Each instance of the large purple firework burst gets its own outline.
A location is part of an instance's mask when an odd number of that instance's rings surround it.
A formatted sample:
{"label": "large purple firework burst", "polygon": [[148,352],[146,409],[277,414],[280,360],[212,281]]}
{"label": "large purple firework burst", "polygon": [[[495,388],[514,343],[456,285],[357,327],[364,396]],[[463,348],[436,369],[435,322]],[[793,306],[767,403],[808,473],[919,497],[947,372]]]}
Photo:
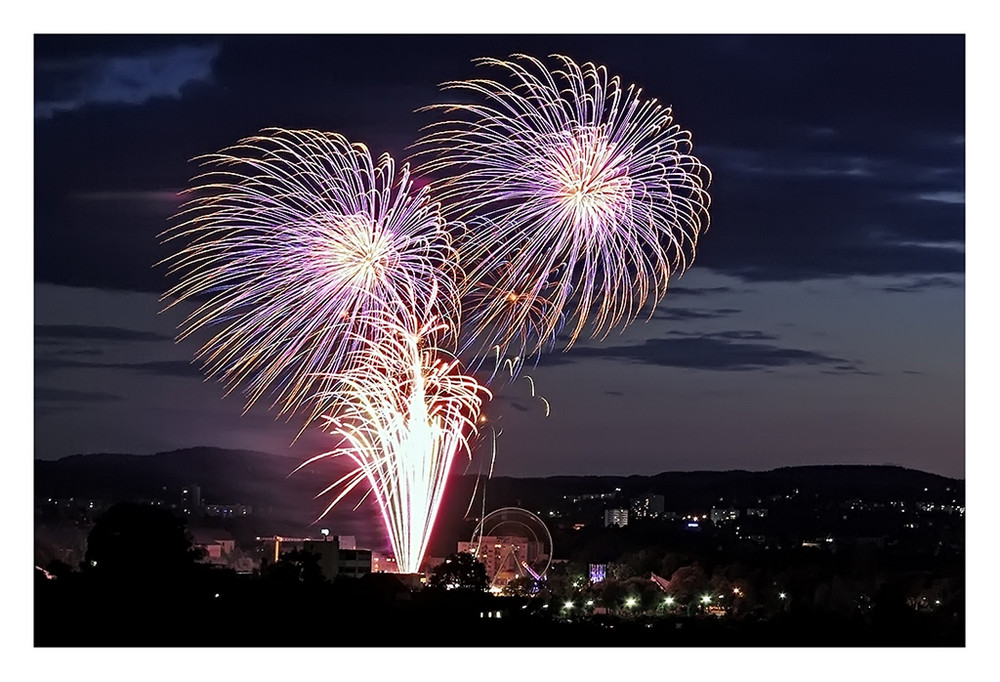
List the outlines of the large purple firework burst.
{"label": "large purple firework burst", "polygon": [[[605,336],[612,328],[633,322],[649,300],[656,304],[665,294],[669,277],[686,269],[693,259],[698,237],[708,225],[710,171],[692,154],[691,135],[673,122],[671,109],[643,96],[635,85],[626,88],[602,66],[579,65],[565,56],[554,56],[561,67],[550,72],[539,59],[516,54],[508,61],[483,57],[477,64],[505,71],[512,84],[487,79],[447,82],[442,87],[462,91],[478,103],[447,103],[426,108],[453,117],[431,125],[416,146],[419,173],[438,177],[432,187],[447,217],[469,222],[455,243],[467,275],[461,292],[467,296],[486,278],[495,278],[499,293],[525,308],[520,314],[499,303],[481,310],[476,330],[489,329],[492,337],[469,340],[483,351],[519,352],[525,329],[496,323],[511,320],[530,324],[536,339],[534,352],[555,341],[562,322],[567,322],[567,350],[590,324],[592,336]],[[540,321],[536,313],[541,309],[547,312]]]}
{"label": "large purple firework burst", "polygon": [[165,233],[167,239],[187,242],[167,263],[181,281],[165,294],[171,305],[191,301],[197,305],[184,321],[179,339],[211,327],[211,334],[198,352],[207,374],[219,377],[230,391],[239,386],[245,391],[247,408],[268,393],[280,414],[307,411],[310,422],[330,405],[325,396],[337,396],[338,377],[357,361],[358,339],[377,334],[365,321],[382,311],[394,317],[407,317],[418,310],[442,321],[446,332],[457,329],[459,312],[454,253],[438,207],[430,202],[425,190],[413,192],[408,165],[398,169],[388,153],[375,162],[367,148],[334,133],[272,129],[200,160],[211,169],[194,179],[193,199],[183,206],[176,225]]}

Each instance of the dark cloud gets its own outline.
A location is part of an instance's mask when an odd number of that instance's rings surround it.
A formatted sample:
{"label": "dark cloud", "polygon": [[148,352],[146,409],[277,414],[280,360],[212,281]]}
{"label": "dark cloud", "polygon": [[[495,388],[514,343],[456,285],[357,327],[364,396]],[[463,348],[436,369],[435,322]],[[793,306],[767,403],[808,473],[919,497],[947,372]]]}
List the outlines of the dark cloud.
{"label": "dark cloud", "polygon": [[93,357],[106,355],[105,354],[104,350],[99,348],[61,348],[52,352],[52,355],[56,357]]}
{"label": "dark cloud", "polygon": [[658,320],[681,321],[700,319],[717,319],[742,312],[738,309],[730,308],[703,309],[687,308],[682,308],[674,307],[668,304],[662,304],[656,311],[652,318]]}
{"label": "dark cloud", "polygon": [[679,296],[701,296],[715,294],[720,294],[737,293],[737,290],[731,287],[725,286],[702,287],[698,288],[678,285],[670,285],[667,294],[670,298],[675,298]]}
{"label": "dark cloud", "polygon": [[925,151],[926,157],[911,159],[912,149],[889,129],[882,147],[867,154],[832,155],[821,153],[798,159],[795,151],[781,148],[751,154],[752,160],[732,150],[708,150],[704,158],[713,168],[716,180],[713,187],[712,227],[701,242],[698,264],[749,281],[783,281],[863,275],[916,275],[964,272],[964,145],[944,152]]}
{"label": "dark cloud", "polygon": [[[964,38],[960,36],[790,36],[775,41],[759,35],[734,41],[746,63],[732,66],[733,81],[706,96],[711,100],[727,99],[739,106],[720,107],[718,115],[691,121],[697,155],[713,169],[712,227],[700,242],[699,265],[752,281],[789,281],[857,275],[921,275],[964,271],[964,253],[934,245],[964,242]],[[746,77],[766,64],[775,71],[755,80]],[[940,109],[918,103],[940,102]],[[927,69],[919,78],[914,68]]]}
{"label": "dark cloud", "polygon": [[161,376],[189,377],[204,378],[204,375],[196,363],[187,361],[180,360],[176,361],[156,361],[137,363],[122,363],[115,366],[120,368]]}
{"label": "dark cloud", "polygon": [[134,330],[116,327],[81,325],[35,325],[35,340],[42,343],[65,340],[122,341],[128,342],[135,341],[173,341],[172,337],[152,332]]}
{"label": "dark cloud", "polygon": [[34,365],[35,375],[42,375],[65,369],[81,369],[124,370],[159,376],[186,377],[205,378],[196,364],[185,360],[171,361],[155,361],[132,363],[119,362],[115,363],[82,361],[53,356],[35,357]]}
{"label": "dark cloud", "polygon": [[875,372],[865,371],[851,365],[841,365],[828,369],[819,370],[821,374],[837,376],[838,375],[856,375],[879,376],[881,373]]}
{"label": "dark cloud", "polygon": [[70,54],[45,54],[45,45],[54,47],[54,37],[38,37],[43,45],[36,44],[35,77],[35,117],[44,119],[94,105],[142,105],[156,98],[180,98],[185,88],[196,82],[209,82],[212,77],[212,62],[220,52],[217,44],[186,44],[146,47],[144,51]]}
{"label": "dark cloud", "polygon": [[881,288],[882,291],[893,293],[913,293],[922,291],[933,288],[943,288],[947,289],[962,288],[963,283],[953,278],[941,276],[933,277],[916,278],[906,283],[886,286]]}
{"label": "dark cloud", "polygon": [[862,373],[857,365],[844,359],[813,351],[762,344],[744,343],[715,336],[701,336],[686,338],[650,339],[641,344],[599,347],[575,348],[566,353],[542,356],[541,365],[567,364],[587,358],[627,361],[652,365],[694,369],[724,371],[750,371],[793,366],[817,366],[842,372]]}
{"label": "dark cloud", "polygon": [[34,391],[36,402],[53,403],[62,403],[66,402],[74,403],[111,402],[124,400],[122,396],[101,392],[85,391],[42,387],[36,385]]}
{"label": "dark cloud", "polygon": [[756,341],[767,340],[776,340],[777,337],[757,330],[735,330],[731,331],[726,331],[700,334],[701,337],[716,338],[730,340],[752,340]]}
{"label": "dark cloud", "polygon": [[45,374],[64,369],[85,369],[106,367],[110,365],[79,360],[69,359],[64,356],[51,355],[37,356],[34,359],[34,370],[36,376]]}

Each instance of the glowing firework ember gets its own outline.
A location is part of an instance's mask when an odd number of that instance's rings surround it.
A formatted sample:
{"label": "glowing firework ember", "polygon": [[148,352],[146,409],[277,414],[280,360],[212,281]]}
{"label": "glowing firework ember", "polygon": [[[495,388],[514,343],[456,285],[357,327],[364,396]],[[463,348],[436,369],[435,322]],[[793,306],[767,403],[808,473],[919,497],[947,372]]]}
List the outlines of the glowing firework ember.
{"label": "glowing firework ember", "polygon": [[[550,73],[540,60],[517,54],[512,62],[483,57],[477,63],[507,71],[514,85],[484,79],[446,83],[443,87],[463,90],[486,103],[457,103],[428,106],[459,118],[435,124],[417,145],[422,162],[419,172],[444,176],[433,188],[448,217],[469,219],[469,228],[455,245],[468,274],[462,293],[467,294],[503,265],[509,268],[497,296],[517,295],[521,312],[512,316],[507,306],[497,301],[481,309],[478,327],[493,329],[494,341],[504,352],[532,332],[539,337],[535,349],[553,341],[564,319],[572,325],[566,348],[571,347],[588,323],[593,325],[593,336],[605,335],[614,327],[632,322],[650,298],[655,305],[664,296],[670,275],[685,270],[693,258],[698,236],[707,226],[709,170],[691,155],[691,135],[673,123],[671,111],[652,100],[643,100],[635,85],[623,90],[617,76],[610,79],[604,66],[580,65],[558,55],[562,68]],[[546,310],[540,321],[527,311]]]}
{"label": "glowing firework ember", "polygon": [[342,488],[324,514],[365,480],[377,499],[400,570],[409,573],[418,572],[442,497],[450,467],[459,452],[471,456],[469,440],[474,434],[484,396],[491,397],[489,391],[459,370],[458,361],[437,349],[434,337],[444,329],[435,323],[420,325],[414,315],[401,322],[385,315],[372,318],[370,327],[384,331],[374,339],[359,337],[358,360],[339,378],[346,390],[336,402],[338,411],[326,418],[330,432],[343,438],[343,446],[313,458],[301,466],[325,457],[347,456],[358,465],[357,469],[329,486],[322,494]]}
{"label": "glowing firework ember", "polygon": [[195,179],[194,199],[184,206],[178,224],[166,233],[168,239],[187,240],[187,245],[168,262],[182,280],[165,295],[173,302],[196,301],[199,305],[184,321],[179,339],[211,326],[213,334],[197,353],[207,373],[220,378],[229,388],[244,387],[247,408],[269,392],[280,414],[295,412],[307,404],[312,420],[328,406],[319,396],[334,396],[341,371],[351,369],[368,314],[386,309],[394,318],[429,309],[451,330],[456,329],[458,309],[453,252],[443,219],[424,191],[412,194],[409,167],[398,169],[387,153],[375,163],[366,147],[331,133],[271,129],[202,160],[212,169]]}

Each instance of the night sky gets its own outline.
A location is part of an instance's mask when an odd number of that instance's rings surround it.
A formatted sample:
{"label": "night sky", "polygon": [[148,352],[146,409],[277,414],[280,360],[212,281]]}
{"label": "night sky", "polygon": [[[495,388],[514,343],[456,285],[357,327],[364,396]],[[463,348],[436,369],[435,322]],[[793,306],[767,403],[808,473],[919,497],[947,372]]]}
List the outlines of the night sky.
{"label": "night sky", "polygon": [[[172,343],[180,312],[161,313],[160,295],[172,281],[156,262],[168,253],[158,241],[197,167],[190,161],[271,126],[337,132],[401,159],[434,115],[414,110],[449,98],[438,89],[440,82],[484,75],[470,60],[479,56],[564,54],[579,62],[594,61],[672,107],[676,122],[693,133],[694,152],[712,171],[711,227],[701,239],[694,267],[674,282],[650,321],[542,358],[538,367],[525,370],[551,405],[550,417],[525,380],[498,386],[486,413],[500,430],[495,475],[651,474],[674,470],[766,469],[803,464],[890,463],[954,477],[965,477],[965,38],[961,35],[591,35],[331,35],[327,36],[35,36],[34,54],[34,455],[47,460],[87,452],[150,453],[200,444],[308,456],[332,446],[323,434],[308,434],[290,448],[298,423],[286,424],[262,406],[241,417],[243,402],[192,365],[195,343]],[[469,470],[489,466],[489,448],[481,448]]]}

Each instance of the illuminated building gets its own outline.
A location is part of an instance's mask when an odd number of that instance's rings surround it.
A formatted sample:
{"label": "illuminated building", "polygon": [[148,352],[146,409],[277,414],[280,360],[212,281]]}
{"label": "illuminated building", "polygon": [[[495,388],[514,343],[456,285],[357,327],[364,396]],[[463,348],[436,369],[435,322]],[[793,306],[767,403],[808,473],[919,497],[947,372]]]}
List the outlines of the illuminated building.
{"label": "illuminated building", "polygon": [[664,496],[651,494],[632,499],[630,505],[631,518],[658,518],[664,513]]}
{"label": "illuminated building", "polygon": [[252,514],[252,506],[236,503],[234,504],[205,504],[204,511],[205,516],[214,517],[229,518],[244,517]]}
{"label": "illuminated building", "polygon": [[319,565],[322,575],[329,580],[333,580],[339,576],[359,577],[372,573],[372,550],[354,548],[354,536],[344,536],[345,544],[351,547],[341,547],[339,536],[326,536],[319,538],[290,538],[279,536],[257,537],[259,559],[261,570],[277,562],[283,554],[296,550],[301,550],[319,557]]}
{"label": "illuminated building", "polygon": [[219,565],[226,565],[226,556],[232,553],[235,549],[236,544],[230,533],[224,530],[192,527],[190,531],[193,542],[193,547],[204,552],[203,562]]}
{"label": "illuminated building", "polygon": [[[356,537],[352,535],[339,535],[335,537],[338,543],[340,549],[357,549],[356,542]],[[328,531],[323,530],[323,534],[328,536]]]}
{"label": "illuminated building", "polygon": [[575,495],[562,495],[563,499],[571,502],[575,504],[580,502],[600,500],[614,500],[622,490],[616,487],[615,491],[604,493],[595,493]]}
{"label": "illuminated building", "polygon": [[372,550],[371,569],[372,573],[399,573],[399,567],[394,557],[377,551]]}
{"label": "illuminated building", "polygon": [[627,509],[616,508],[614,509],[606,509],[604,513],[604,523],[605,527],[615,526],[624,527],[628,525],[628,518],[629,513]]}
{"label": "illuminated building", "polygon": [[727,508],[712,508],[710,512],[710,517],[712,522],[717,525],[736,520],[739,516],[739,510]]}

